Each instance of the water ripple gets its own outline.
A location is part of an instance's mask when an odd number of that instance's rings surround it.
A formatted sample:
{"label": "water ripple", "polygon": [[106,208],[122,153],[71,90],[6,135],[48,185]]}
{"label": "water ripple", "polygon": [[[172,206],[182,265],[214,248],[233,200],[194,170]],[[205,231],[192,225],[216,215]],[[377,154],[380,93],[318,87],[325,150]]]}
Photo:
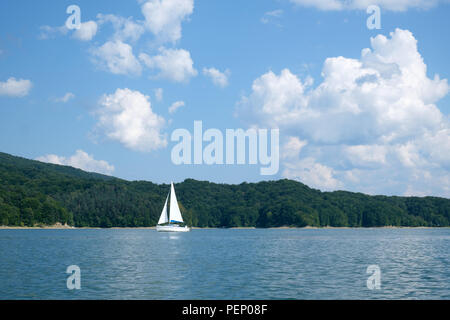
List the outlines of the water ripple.
{"label": "water ripple", "polygon": [[[115,229],[107,230],[0,230],[0,299],[450,299],[450,277],[449,262],[450,228],[440,229],[332,229],[316,230],[304,229],[282,230],[196,230],[183,234],[158,233],[153,230]],[[82,290],[68,290],[66,286],[66,267],[75,264],[81,268]],[[381,268],[381,290],[369,290],[365,284],[369,276],[366,272],[367,266],[376,264]]]}

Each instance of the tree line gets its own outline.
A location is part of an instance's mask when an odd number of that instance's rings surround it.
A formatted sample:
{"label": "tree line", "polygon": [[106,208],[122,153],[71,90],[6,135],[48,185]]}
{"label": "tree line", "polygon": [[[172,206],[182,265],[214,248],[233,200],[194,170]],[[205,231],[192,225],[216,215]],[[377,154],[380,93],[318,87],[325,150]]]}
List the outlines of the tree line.
{"label": "tree line", "polygon": [[[427,226],[437,227],[450,226],[450,199],[431,197],[418,197],[372,196],[344,191],[324,192],[310,188],[302,183],[290,180],[266,181],[255,183],[242,183],[238,185],[221,184],[189,179],[175,185],[180,206],[185,221],[188,225],[200,227],[258,227],[262,228],[287,226],[300,227],[310,226],[319,227],[331,226],[336,227]],[[160,185],[144,181],[128,181],[64,166],[43,163],[0,153],[0,225],[21,226],[51,225],[58,222],[79,227],[147,227],[156,225],[170,186],[166,184]]]}

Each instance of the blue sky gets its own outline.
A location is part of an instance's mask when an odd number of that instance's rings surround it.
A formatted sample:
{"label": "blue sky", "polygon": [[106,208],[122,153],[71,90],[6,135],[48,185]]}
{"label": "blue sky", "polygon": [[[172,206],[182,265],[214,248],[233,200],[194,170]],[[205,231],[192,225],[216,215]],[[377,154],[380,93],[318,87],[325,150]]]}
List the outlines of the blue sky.
{"label": "blue sky", "polygon": [[[450,50],[448,38],[450,5],[445,1],[390,1],[376,0],[369,2],[381,7],[381,30],[366,27],[368,1],[329,0],[315,2],[300,0],[220,1],[214,0],[84,1],[7,1],[0,2],[0,151],[43,161],[70,165],[131,180],[148,180],[159,183],[191,178],[227,183],[253,182],[270,179],[291,178],[322,190],[347,190],[378,194],[450,196],[450,111],[448,58]],[[259,165],[174,165],[171,161],[171,150],[176,143],[170,140],[171,132],[180,127],[193,132],[193,120],[202,120],[204,128],[231,129],[256,127],[280,129],[280,170],[275,176],[261,176]],[[64,28],[67,17],[66,8],[74,3],[80,7],[82,28],[77,31]],[[180,107],[173,112],[168,111],[175,103]],[[370,49],[363,58],[362,51],[365,47]]]}

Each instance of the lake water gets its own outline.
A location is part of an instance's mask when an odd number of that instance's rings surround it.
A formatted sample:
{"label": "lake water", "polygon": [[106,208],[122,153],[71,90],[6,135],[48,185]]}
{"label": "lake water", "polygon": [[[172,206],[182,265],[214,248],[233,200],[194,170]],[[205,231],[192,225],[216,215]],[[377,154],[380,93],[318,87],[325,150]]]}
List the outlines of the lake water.
{"label": "lake water", "polygon": [[[188,233],[172,234],[140,229],[31,230],[0,230],[0,299],[450,299],[450,229],[256,229],[252,230],[222,229],[194,230]],[[69,265],[77,265],[81,270],[81,290],[67,290],[66,280],[70,275],[65,272]],[[368,265],[379,265],[381,289],[368,290],[367,281],[371,274],[366,273]]]}

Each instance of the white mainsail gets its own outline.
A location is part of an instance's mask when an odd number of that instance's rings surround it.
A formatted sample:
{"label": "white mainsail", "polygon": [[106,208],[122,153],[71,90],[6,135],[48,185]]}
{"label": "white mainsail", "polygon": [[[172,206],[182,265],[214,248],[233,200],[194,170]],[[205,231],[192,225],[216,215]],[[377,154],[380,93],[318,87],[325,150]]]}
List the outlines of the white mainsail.
{"label": "white mainsail", "polygon": [[181,223],[184,221],[183,220],[179,207],[174,188],[173,183],[171,183],[170,209],[169,221],[172,222],[176,222]]}
{"label": "white mainsail", "polygon": [[165,202],[164,207],[162,211],[161,215],[159,219],[158,224],[163,224],[169,222],[167,211],[167,205],[169,197],[169,193],[168,195]]}

